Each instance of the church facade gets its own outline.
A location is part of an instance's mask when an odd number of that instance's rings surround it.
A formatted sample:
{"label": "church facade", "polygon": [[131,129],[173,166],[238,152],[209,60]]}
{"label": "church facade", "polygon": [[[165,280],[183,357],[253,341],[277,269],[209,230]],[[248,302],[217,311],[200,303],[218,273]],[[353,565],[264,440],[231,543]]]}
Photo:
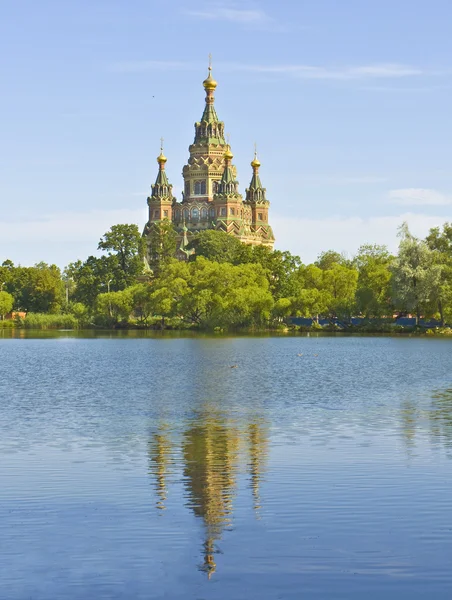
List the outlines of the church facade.
{"label": "church facade", "polygon": [[181,202],[173,197],[172,188],[165,170],[167,161],[162,148],[157,160],[159,168],[156,180],[147,199],[149,210],[149,217],[143,233],[144,237],[149,238],[157,232],[159,224],[166,220],[172,223],[178,235],[177,257],[186,260],[191,252],[188,248],[190,242],[199,231],[210,229],[222,231],[234,236],[245,244],[274,246],[274,236],[269,221],[269,202],[266,196],[266,190],[262,185],[259,173],[260,164],[256,152],[251,163],[252,171],[251,180],[244,197],[240,194],[236,168],[233,164],[233,156],[230,146],[226,141],[224,131],[224,123],[219,120],[214,105],[214,93],[218,83],[213,79],[210,65],[209,73],[203,85],[206,92],[205,107],[200,121],[195,123],[195,141],[190,145],[188,163],[183,168],[184,189]]}

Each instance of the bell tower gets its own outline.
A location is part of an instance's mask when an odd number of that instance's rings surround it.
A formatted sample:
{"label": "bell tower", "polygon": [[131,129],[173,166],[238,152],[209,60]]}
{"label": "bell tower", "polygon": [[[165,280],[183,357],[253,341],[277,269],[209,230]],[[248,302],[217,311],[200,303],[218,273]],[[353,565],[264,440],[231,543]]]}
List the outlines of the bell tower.
{"label": "bell tower", "polygon": [[172,205],[174,200],[172,192],[172,186],[169,182],[165,170],[165,166],[167,159],[163,152],[163,139],[161,139],[161,149],[160,154],[157,158],[159,169],[156,180],[151,189],[151,195],[148,197],[147,202],[149,209],[149,218],[148,225],[165,220],[172,221]]}

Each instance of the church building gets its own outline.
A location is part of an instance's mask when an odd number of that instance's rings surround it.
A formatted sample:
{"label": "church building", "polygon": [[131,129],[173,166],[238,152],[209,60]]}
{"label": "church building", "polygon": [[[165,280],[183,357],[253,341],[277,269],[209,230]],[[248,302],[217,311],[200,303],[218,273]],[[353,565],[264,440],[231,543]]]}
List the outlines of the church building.
{"label": "church building", "polygon": [[188,163],[183,167],[184,191],[180,202],[172,195],[172,187],[165,170],[167,159],[163,153],[163,147],[157,159],[159,170],[150,195],[147,199],[149,210],[149,219],[144,229],[143,237],[150,238],[156,230],[158,225],[167,220],[171,221],[178,235],[177,257],[186,260],[191,252],[187,247],[197,232],[208,229],[223,231],[248,244],[273,247],[274,237],[269,221],[269,202],[266,197],[266,190],[262,185],[259,174],[260,163],[255,152],[251,165],[252,169],[251,181],[245,192],[245,198],[240,194],[236,168],[232,163],[233,157],[229,143],[225,140],[224,123],[219,121],[214,105],[214,93],[217,86],[209,66],[208,76],[203,83],[206,92],[205,107],[200,121],[195,123],[195,141],[190,145]]}

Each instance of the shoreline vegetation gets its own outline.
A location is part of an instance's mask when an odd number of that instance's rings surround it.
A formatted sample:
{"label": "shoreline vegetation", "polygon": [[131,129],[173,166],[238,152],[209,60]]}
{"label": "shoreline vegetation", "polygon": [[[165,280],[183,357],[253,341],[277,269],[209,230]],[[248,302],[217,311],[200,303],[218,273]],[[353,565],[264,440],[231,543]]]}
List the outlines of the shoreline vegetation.
{"label": "shoreline vegetation", "polygon": [[250,334],[268,333],[281,334],[314,333],[452,336],[452,232],[452,224],[445,223],[442,229],[434,228],[424,240],[414,237],[404,223],[399,230],[400,243],[398,253],[393,257],[385,246],[363,245],[352,259],[332,250],[322,252],[314,263],[305,265],[298,256],[260,246],[248,246],[222,231],[206,230],[194,236],[190,244],[191,253],[188,261],[175,261],[176,234],[171,223],[163,221],[157,228],[147,248],[136,225],[114,225],[101,239],[98,246],[101,255],[71,263],[62,271],[56,266],[40,262],[32,267],[17,266],[7,259],[0,265],[0,330],[29,330],[120,331],[129,330]]}

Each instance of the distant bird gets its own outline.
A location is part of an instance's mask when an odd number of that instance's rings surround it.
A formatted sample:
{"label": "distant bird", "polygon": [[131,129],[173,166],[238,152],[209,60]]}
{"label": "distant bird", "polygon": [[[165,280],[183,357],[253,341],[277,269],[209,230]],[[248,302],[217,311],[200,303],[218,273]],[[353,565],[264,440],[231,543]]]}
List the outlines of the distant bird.
{"label": "distant bird", "polygon": [[234,365],[230,366],[231,370],[233,368],[238,368],[238,365]]}
{"label": "distant bird", "polygon": [[314,354],[314,357],[318,357],[318,354]]}
{"label": "distant bird", "polygon": [[302,353],[298,353],[300,354],[298,354],[296,355],[300,357],[304,355]]}

